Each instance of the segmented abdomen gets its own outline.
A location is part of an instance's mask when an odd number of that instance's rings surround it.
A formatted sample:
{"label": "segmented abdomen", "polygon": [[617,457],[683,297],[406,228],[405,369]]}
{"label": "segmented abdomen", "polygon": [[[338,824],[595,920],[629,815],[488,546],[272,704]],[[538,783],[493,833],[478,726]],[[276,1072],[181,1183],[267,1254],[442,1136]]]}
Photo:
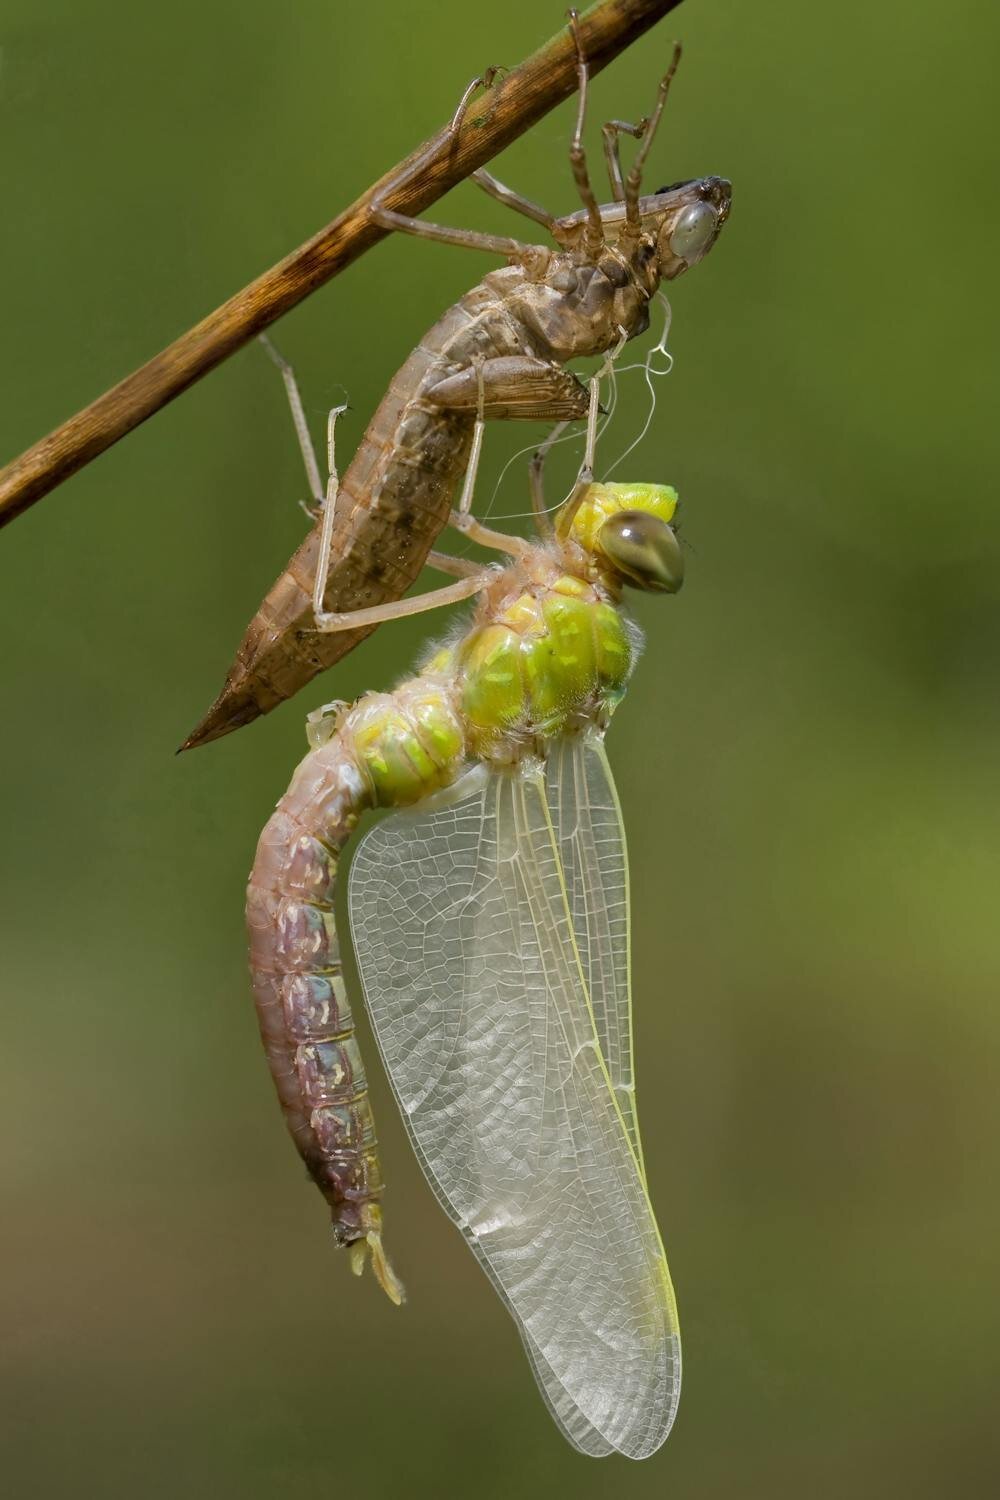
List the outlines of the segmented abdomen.
{"label": "segmented abdomen", "polygon": [[307,756],[261,835],[247,893],[247,915],[252,975],[261,1035],[288,1127],[312,1177],[330,1206],[337,1244],[351,1246],[354,1268],[360,1272],[367,1250],[380,1283],[396,1302],[402,1292],[382,1253],[380,1198],[383,1186],[367,1083],[344,985],[334,909],[339,855],[370,798],[365,781],[337,737]]}

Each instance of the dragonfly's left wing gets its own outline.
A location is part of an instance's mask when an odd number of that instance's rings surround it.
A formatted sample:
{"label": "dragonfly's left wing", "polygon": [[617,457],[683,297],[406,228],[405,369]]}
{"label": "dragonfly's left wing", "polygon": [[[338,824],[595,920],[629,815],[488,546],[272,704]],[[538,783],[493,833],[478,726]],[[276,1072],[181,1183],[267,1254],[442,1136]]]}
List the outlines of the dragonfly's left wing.
{"label": "dragonfly's left wing", "polygon": [[409,812],[396,813],[367,834],[355,857],[350,886],[351,926],[369,1008],[389,1074],[420,1161],[449,1216],[458,1225],[518,1323],[540,1386],[559,1425],[575,1445],[594,1455],[615,1450],[639,1458],[656,1450],[670,1429],[679,1390],[679,1340],[668,1272],[638,1159],[602,1052],[570,905],[579,906],[575,875],[567,876],[541,769],[489,773],[479,768],[448,792]]}

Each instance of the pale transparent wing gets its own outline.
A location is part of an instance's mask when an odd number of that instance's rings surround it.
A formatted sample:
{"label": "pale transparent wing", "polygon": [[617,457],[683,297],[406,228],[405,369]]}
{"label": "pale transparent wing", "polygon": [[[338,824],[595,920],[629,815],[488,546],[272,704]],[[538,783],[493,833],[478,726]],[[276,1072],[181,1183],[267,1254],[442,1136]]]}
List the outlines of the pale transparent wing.
{"label": "pale transparent wing", "polygon": [[591,1454],[616,1450],[637,1458],[655,1451],[670,1430],[679,1391],[680,1358],[673,1296],[663,1252],[639,1167],[601,1053],[570,914],[559,846],[541,771],[492,774],[480,770],[418,810],[394,814],[369,832],[355,856],[350,883],[351,930],[373,1025],[416,1152],[435,1191],[515,1317],[549,1408],[570,1441]]}
{"label": "pale transparent wing", "polygon": [[627,852],[620,807],[602,737],[595,733],[564,738],[553,746],[546,764],[546,792],[563,866],[568,901],[585,981],[589,990],[598,1038],[609,1074],[635,1153],[642,1164],[635,1098],[630,981],[630,915]]}

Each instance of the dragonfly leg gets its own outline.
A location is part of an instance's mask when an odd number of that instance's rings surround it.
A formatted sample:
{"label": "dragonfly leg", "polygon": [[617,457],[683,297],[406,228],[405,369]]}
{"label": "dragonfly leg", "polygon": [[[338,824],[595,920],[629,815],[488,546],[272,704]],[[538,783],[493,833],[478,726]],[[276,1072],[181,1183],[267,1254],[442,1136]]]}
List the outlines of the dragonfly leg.
{"label": "dragonfly leg", "polygon": [[457,582],[416,597],[346,612],[315,612],[315,629],[321,633],[331,633],[368,627],[418,614],[459,602],[481,591],[496,575],[495,566],[480,567],[473,573]]}
{"label": "dragonfly leg", "polygon": [[302,400],[293,368],[280,354],[266,334],[260,334],[259,340],[270,358],[280,371],[284,382],[294,425],[314,506],[302,505],[306,512],[314,521],[320,517],[324,501],[324,493],[318,463],[305,416]]}
{"label": "dragonfly leg", "polygon": [[481,453],[485,424],[485,394],[483,374],[484,361],[478,358],[474,363],[478,387],[477,416],[474,427],[472,445],[457,509],[450,511],[449,523],[470,539],[490,548],[516,556],[522,555],[529,547],[521,538],[511,537],[487,527],[475,519],[471,512],[472,500]]}
{"label": "dragonfly leg", "polygon": [[335,455],[335,428],[337,417],[347,409],[342,405],[331,410],[328,416],[327,450],[328,477],[325,495],[321,500],[322,510],[322,520],[317,567],[313,591],[313,611],[319,628],[319,622],[325,613],[323,606],[329,571],[337,495],[339,488],[339,478],[337,473]]}
{"label": "dragonfly leg", "polygon": [[521,538],[500,532],[477,521],[473,515],[452,509],[449,519],[449,524],[468,538],[487,548],[500,551],[514,557],[520,557],[530,550],[530,544]]}
{"label": "dragonfly leg", "polygon": [[545,504],[543,471],[545,462],[551,449],[561,436],[569,424],[565,421],[557,424],[533,455],[529,468],[529,485],[532,507],[537,527],[543,538],[551,537],[554,533],[552,521]]}
{"label": "dragonfly leg", "polygon": [[618,120],[612,120],[605,123],[602,128],[605,156],[610,184],[615,202],[625,202],[625,194],[618,137],[622,134],[627,134],[636,139],[641,139],[650,122],[645,118],[636,124]]}
{"label": "dragonfly leg", "polygon": [[401,214],[384,207],[381,198],[372,200],[369,212],[375,221],[386,228],[443,243],[478,250],[505,257],[516,257],[531,253],[532,247],[512,237],[490,235],[477,231],[447,226]]}
{"label": "dragonfly leg", "polygon": [[546,228],[550,232],[554,230],[555,219],[545,208],[505,184],[485,169],[479,169],[472,174],[471,179],[491,197]]}
{"label": "dragonfly leg", "polygon": [[588,414],[584,456],[571,495],[560,511],[558,533],[563,536],[567,535],[573,519],[588,488],[593,481],[598,419],[600,412],[600,385],[603,378],[613,371],[614,364],[628,339],[628,332],[620,327],[618,341],[607,354],[601,366],[588,382],[590,399]]}
{"label": "dragonfly leg", "polygon": [[484,404],[483,360],[479,358],[474,360],[474,370],[478,386],[477,413],[469,459],[467,465],[458,507],[458,513],[463,516],[470,514],[473,493],[480,460],[485,427]]}
{"label": "dragonfly leg", "polygon": [[443,138],[451,142],[457,141],[465,112],[476,89],[490,86],[498,70],[490,67],[484,75],[473,80],[466,89],[451,122],[444,132],[433,139],[413,161],[403,176],[388,184],[370,200],[369,209],[370,217],[385,228],[445,243],[505,256],[518,257],[531,251],[531,247],[512,237],[491,235],[476,231],[442,225],[398,212],[387,206],[386,197],[404,181],[410,181],[438,150]]}
{"label": "dragonfly leg", "polygon": [[[641,221],[638,207],[645,162],[663,114],[670,87],[682,54],[681,45],[676,43],[669,68],[660,82],[656,102],[652,113],[646,122],[639,146],[626,180],[624,193],[626,208],[626,236],[634,242],[641,230]],[[625,247],[626,241],[624,236],[619,245]]]}
{"label": "dragonfly leg", "polygon": [[425,565],[438,571],[460,578],[470,577],[481,570],[471,559],[458,557],[435,550],[431,550],[425,561]]}
{"label": "dragonfly leg", "polygon": [[600,209],[591,185],[583,141],[588,85],[588,70],[580,36],[578,11],[572,9],[568,12],[570,28],[576,49],[579,101],[576,124],[570,147],[570,164],[581,201],[587,214],[587,224],[584,237],[584,247],[590,259],[596,259],[604,246],[604,232]]}

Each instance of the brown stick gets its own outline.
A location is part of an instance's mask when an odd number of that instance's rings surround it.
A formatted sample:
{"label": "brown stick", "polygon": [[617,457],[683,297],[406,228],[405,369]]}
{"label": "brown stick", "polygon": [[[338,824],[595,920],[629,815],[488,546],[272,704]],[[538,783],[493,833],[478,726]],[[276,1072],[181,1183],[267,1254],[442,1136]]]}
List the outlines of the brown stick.
{"label": "brown stick", "polygon": [[[575,90],[577,78],[575,51],[566,27],[498,84],[473,101],[464,117],[457,142],[442,133],[437,152],[431,155],[411,182],[405,180],[408,166],[427,148],[423,145],[376,183],[325,228],[198,323],[145,364],[0,470],[0,526],[4,525],[128,433],[369,249],[388,233],[369,218],[369,205],[376,192],[383,191],[387,208],[416,215],[489,160]],[[601,0],[580,18],[580,31],[591,74],[595,74],[664,15],[676,7],[681,0]]]}

